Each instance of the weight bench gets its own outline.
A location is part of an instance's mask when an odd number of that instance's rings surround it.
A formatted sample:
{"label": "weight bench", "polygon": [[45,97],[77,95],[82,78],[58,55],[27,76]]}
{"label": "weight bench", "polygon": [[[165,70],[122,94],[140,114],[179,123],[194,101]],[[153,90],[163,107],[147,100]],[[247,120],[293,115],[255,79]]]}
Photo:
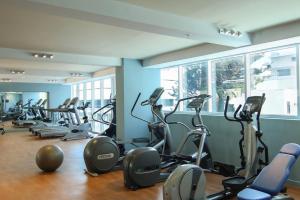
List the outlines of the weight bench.
{"label": "weight bench", "polygon": [[247,188],[238,193],[238,200],[269,200],[273,199],[288,200],[294,199],[287,195],[279,194],[284,188],[286,182],[289,176],[291,170],[296,161],[300,154],[300,145],[294,143],[290,143],[284,145],[269,165],[264,168],[255,179],[251,185]]}

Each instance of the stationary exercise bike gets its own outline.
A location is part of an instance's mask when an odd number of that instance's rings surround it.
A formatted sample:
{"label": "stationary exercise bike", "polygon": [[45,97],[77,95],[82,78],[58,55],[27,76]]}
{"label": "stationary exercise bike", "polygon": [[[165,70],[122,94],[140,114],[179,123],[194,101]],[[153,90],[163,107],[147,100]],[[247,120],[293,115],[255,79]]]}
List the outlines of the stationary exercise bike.
{"label": "stationary exercise bike", "polygon": [[[204,191],[205,187],[205,177],[201,168],[196,165],[183,165],[178,167],[167,180],[164,186],[164,199],[167,200],[210,199],[228,199],[234,196],[249,185],[260,171],[262,167],[268,164],[268,149],[261,139],[262,133],[260,129],[260,123],[259,119],[262,106],[265,101],[265,95],[260,96],[254,96],[248,97],[241,111],[241,105],[234,111],[234,118],[229,118],[227,115],[229,101],[229,97],[227,97],[224,113],[225,118],[230,121],[234,121],[240,123],[242,128],[241,134],[243,134],[239,144],[241,153],[241,168],[235,170],[237,174],[233,177],[223,180],[222,183],[224,187],[224,191],[210,195],[207,198]],[[253,119],[253,114],[256,114],[257,129],[252,125]],[[203,132],[200,143],[205,144],[205,136],[206,132]],[[265,154],[265,159],[262,159],[263,151]],[[201,148],[204,145],[200,145]]]}
{"label": "stationary exercise bike", "polygon": [[[130,141],[121,141],[117,140],[116,135],[116,123],[115,125],[116,119],[116,100],[111,100],[107,105],[100,109],[96,111],[93,115],[94,116],[99,112],[105,108],[107,108],[107,110],[103,112],[106,113],[110,110],[113,111],[113,119],[109,122],[105,121],[103,116],[100,116],[100,120],[96,119],[93,117],[95,121],[109,125],[109,128],[97,137],[91,140],[86,146],[84,152],[84,158],[87,169],[86,168],[86,173],[93,176],[113,170],[120,169],[122,168],[122,163],[125,153],[126,155],[124,144],[130,144],[139,147],[139,145],[150,146],[160,151],[164,151],[169,152],[169,148],[171,148],[171,141],[169,141],[170,136],[169,129],[164,127],[162,130],[159,123],[154,119],[154,122],[147,121],[135,115],[134,117],[147,122],[151,135],[150,139],[148,138],[135,138]],[[147,100],[141,102],[141,106],[145,106],[149,105],[154,116],[163,116],[162,109],[161,111],[162,106],[156,104],[164,91],[164,88],[157,88],[151,95]],[[136,106],[141,94],[139,94],[131,110],[131,114],[133,115],[133,112]]]}

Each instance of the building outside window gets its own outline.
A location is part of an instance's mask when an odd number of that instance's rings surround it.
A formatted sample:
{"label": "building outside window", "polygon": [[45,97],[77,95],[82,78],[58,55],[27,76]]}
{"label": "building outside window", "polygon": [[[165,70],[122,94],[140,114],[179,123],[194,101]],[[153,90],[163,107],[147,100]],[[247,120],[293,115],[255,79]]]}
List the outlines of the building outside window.
{"label": "building outside window", "polygon": [[297,115],[297,111],[298,107],[297,102],[297,63],[295,58],[297,55],[295,46],[290,48],[278,49],[270,51],[258,52],[259,53],[250,54],[250,60],[251,80],[250,95],[260,95],[265,92],[267,100],[272,103],[265,103],[263,108],[262,113],[266,114],[275,115]]}

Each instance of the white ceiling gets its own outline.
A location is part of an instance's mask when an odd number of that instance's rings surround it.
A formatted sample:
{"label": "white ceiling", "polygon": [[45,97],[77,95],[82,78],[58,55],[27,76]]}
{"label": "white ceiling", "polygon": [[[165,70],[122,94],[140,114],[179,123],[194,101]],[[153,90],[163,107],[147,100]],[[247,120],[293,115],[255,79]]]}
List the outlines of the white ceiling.
{"label": "white ceiling", "polygon": [[177,15],[189,17],[193,19],[202,20],[212,23],[222,24],[234,27],[239,30],[249,32],[260,29],[295,20],[300,19],[300,14],[299,10],[300,2],[299,0],[183,0],[115,0],[117,1],[124,2],[151,9],[159,10],[165,12],[172,13]]}
{"label": "white ceiling", "polygon": [[[50,79],[56,79],[62,82],[69,77],[71,72],[79,72],[89,76],[94,72],[112,66],[119,66],[122,58],[135,58],[140,59],[204,43],[212,43],[233,46],[249,45],[249,41],[247,33],[256,30],[299,19],[300,15],[298,9],[300,5],[300,0],[254,0],[250,1],[236,0],[153,0],[26,0],[0,0],[0,79],[7,77],[20,82],[46,82]],[[215,29],[219,26],[224,26],[242,31],[244,36],[239,39],[220,36]],[[37,60],[31,56],[31,52],[49,52],[55,55],[54,60]],[[9,74],[9,69],[21,69],[27,71],[22,79]]]}

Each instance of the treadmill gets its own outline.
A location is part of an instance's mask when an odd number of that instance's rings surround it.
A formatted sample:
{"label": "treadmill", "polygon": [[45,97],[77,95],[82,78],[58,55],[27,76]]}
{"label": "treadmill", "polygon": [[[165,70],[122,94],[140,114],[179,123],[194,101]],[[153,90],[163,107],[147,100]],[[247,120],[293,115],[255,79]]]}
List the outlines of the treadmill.
{"label": "treadmill", "polygon": [[[71,100],[69,99],[71,98],[67,98],[58,108],[54,108],[44,109],[46,111],[51,113],[52,115],[57,112],[60,114],[61,117],[55,124],[53,119],[51,123],[43,121],[41,121],[34,125],[29,128],[29,131],[33,132],[31,133],[35,135],[36,135],[36,132],[46,128],[53,127],[62,126],[67,124],[67,120],[68,120],[66,116],[65,117],[65,113],[61,113],[60,110],[61,109],[66,109],[69,104]],[[64,120],[61,120],[62,119]]]}
{"label": "treadmill", "polygon": [[29,127],[37,123],[38,118],[40,118],[38,109],[41,107],[44,107],[46,102],[48,101],[46,99],[46,101],[44,100],[43,102],[43,99],[39,99],[36,103],[37,104],[32,105],[32,109],[31,107],[33,114],[34,112],[34,118],[32,119],[22,120],[18,120],[12,121],[12,124],[16,127],[20,128]]}
{"label": "treadmill", "polygon": [[[78,113],[77,106],[79,101],[78,97],[76,97],[72,99],[66,108],[64,108],[56,109],[57,112],[60,112],[67,116],[69,121],[68,126],[57,126],[49,127],[36,131],[36,134],[41,138],[61,137],[63,137],[69,133],[71,132],[70,126],[78,126],[81,122],[80,123],[80,118]],[[75,120],[73,115],[75,115]]]}

